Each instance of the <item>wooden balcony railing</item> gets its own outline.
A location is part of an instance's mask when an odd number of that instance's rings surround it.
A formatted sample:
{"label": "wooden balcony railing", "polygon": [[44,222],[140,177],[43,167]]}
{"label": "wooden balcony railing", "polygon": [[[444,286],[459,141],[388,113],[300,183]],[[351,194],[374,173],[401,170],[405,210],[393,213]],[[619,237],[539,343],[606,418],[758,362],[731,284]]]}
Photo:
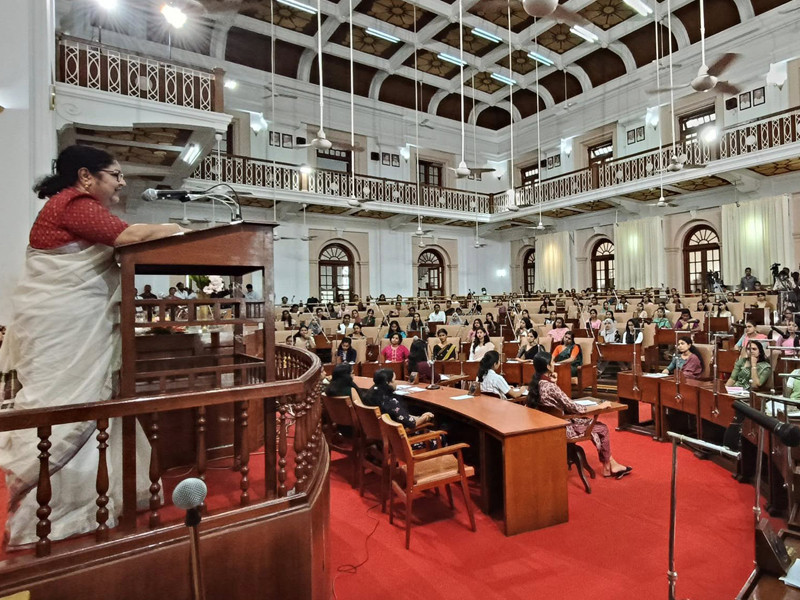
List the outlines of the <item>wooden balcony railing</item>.
{"label": "wooden balcony railing", "polygon": [[62,36],[58,40],[57,78],[59,82],[91,89],[207,111],[219,111],[223,105],[221,88],[215,74],[170,62],[140,56],[127,51],[96,43]]}
{"label": "wooden balcony railing", "polygon": [[793,143],[800,141],[800,110],[793,109],[727,128],[723,131],[719,141],[719,155],[720,159],[747,155]]}
{"label": "wooden balcony railing", "polygon": [[[143,425],[150,441],[150,509],[146,529],[161,529],[161,472],[159,466],[159,448],[162,443],[170,444],[173,440],[159,440],[159,416],[169,411],[190,410],[194,416],[195,462],[192,466],[196,477],[206,479],[206,452],[207,408],[229,405],[233,408],[234,469],[239,473],[238,506],[222,509],[214,514],[229,520],[241,507],[263,504],[266,511],[276,512],[302,503],[313,485],[319,481],[321,467],[326,464],[324,439],[321,428],[321,390],[322,366],[317,356],[298,348],[278,345],[275,354],[277,381],[217,390],[195,391],[149,397],[126,398],[109,401],[42,409],[0,411],[0,431],[29,430],[32,438],[40,440],[30,461],[39,461],[37,495],[39,521],[36,527],[36,557],[51,555],[50,521],[52,493],[51,488],[50,437],[55,426],[70,423],[96,423],[97,458],[96,481],[97,501],[95,544],[126,540],[143,532],[135,517],[136,506],[123,505],[121,526],[112,530],[108,526],[109,512],[106,508],[110,486],[108,457],[110,419],[120,419],[123,423],[112,430],[121,436],[125,456],[136,455],[136,421]],[[251,486],[250,453],[256,450],[254,433],[263,425],[265,494],[257,499]],[[122,498],[136,498],[136,473],[123,472]],[[263,424],[255,417],[263,415]],[[289,431],[293,424],[293,441]],[[288,465],[293,460],[293,471]]]}

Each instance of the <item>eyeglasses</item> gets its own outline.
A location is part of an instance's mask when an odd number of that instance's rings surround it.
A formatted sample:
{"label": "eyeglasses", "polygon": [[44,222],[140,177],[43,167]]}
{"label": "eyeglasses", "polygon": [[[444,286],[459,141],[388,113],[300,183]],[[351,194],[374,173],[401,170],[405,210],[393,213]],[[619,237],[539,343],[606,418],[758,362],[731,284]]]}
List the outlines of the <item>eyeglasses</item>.
{"label": "eyeglasses", "polygon": [[124,174],[120,171],[114,171],[103,169],[101,169],[101,171],[109,174],[115,178],[118,182],[122,181],[124,178]]}

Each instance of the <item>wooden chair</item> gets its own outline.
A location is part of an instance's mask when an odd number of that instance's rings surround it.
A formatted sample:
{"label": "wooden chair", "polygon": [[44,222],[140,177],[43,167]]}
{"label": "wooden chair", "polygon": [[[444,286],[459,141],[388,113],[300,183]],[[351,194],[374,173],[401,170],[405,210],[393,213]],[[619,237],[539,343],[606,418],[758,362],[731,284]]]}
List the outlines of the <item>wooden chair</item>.
{"label": "wooden chair", "polygon": [[571,471],[572,464],[576,465],[577,471],[587,494],[591,494],[591,488],[583,471],[584,467],[587,470],[591,478],[595,479],[596,475],[594,470],[588,463],[584,449],[578,444],[587,441],[593,442],[591,435],[594,426],[597,421],[598,416],[576,415],[567,415],[561,410],[555,407],[545,406],[539,406],[538,410],[569,421],[573,418],[592,419],[582,436],[574,438],[567,438],[567,459],[568,467]]}
{"label": "wooden chair", "polygon": [[576,338],[574,342],[581,347],[582,357],[582,365],[577,368],[577,385],[579,393],[588,388],[591,388],[593,397],[597,395],[597,366],[594,361],[594,339],[590,338]]}
{"label": "wooden chair", "polygon": [[[393,499],[395,493],[405,499],[406,549],[410,549],[411,523],[411,515],[414,497],[426,490],[444,486],[451,508],[454,508],[450,483],[460,483],[469,517],[472,532],[477,530],[468,491],[467,478],[474,475],[474,468],[464,465],[462,450],[468,448],[467,444],[461,443],[415,454],[412,449],[403,425],[394,422],[388,415],[382,415],[380,423],[381,430],[388,442],[390,451],[389,480],[390,489],[389,506],[389,520],[393,524]],[[402,484],[394,480],[397,473]],[[433,432],[425,435],[431,436],[442,432]],[[420,440],[419,435],[413,439]]]}
{"label": "wooden chair", "polygon": [[[353,463],[353,479],[352,486],[355,487],[358,477],[359,454],[358,453],[359,423],[350,396],[328,396],[323,393],[321,397],[324,411],[330,422],[328,426],[323,428],[329,447],[348,456]],[[336,442],[336,437],[342,433],[338,431],[338,426],[350,427],[352,431],[349,447]]]}

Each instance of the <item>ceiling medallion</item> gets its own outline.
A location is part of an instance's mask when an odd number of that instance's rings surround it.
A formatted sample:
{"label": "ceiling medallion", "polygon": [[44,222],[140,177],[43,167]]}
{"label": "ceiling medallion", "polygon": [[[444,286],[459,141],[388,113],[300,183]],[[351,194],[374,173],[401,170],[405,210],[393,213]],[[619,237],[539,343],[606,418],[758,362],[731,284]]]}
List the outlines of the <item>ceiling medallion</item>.
{"label": "ceiling medallion", "polygon": [[597,0],[580,11],[581,16],[605,30],[607,30],[616,25],[634,16],[635,11],[621,0]]}
{"label": "ceiling medallion", "polygon": [[[413,6],[401,0],[376,0],[368,11],[368,14],[388,23],[407,29],[412,28],[414,23],[414,11]],[[418,10],[417,15],[418,19],[423,13],[423,10]]]}

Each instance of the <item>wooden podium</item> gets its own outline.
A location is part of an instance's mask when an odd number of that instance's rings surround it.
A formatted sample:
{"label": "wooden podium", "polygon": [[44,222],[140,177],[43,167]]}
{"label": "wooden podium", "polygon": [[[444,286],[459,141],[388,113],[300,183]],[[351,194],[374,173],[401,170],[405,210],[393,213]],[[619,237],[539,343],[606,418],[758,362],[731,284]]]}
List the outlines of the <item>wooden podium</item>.
{"label": "wooden podium", "polygon": [[[120,375],[120,398],[175,396],[177,407],[181,395],[255,385],[276,380],[275,361],[273,263],[273,224],[240,222],[118,248],[122,284],[121,317],[122,363]],[[151,422],[140,421],[153,445],[158,445],[158,471],[181,465],[199,464],[202,476],[206,459],[233,455],[236,464],[240,414],[229,404],[197,409],[178,409],[153,416]],[[134,295],[135,275],[216,275],[230,278],[230,295],[222,298],[136,300]],[[130,483],[135,476],[135,417],[125,417],[123,423],[124,464],[122,477]],[[261,301],[246,301],[243,296],[242,276],[258,272],[262,273]],[[246,429],[250,448],[257,448],[263,441],[263,414],[252,409],[249,419],[255,426]],[[255,339],[255,351],[247,353],[245,335]],[[135,506],[135,498],[125,498],[125,507]],[[136,485],[125,485],[126,492]]]}

